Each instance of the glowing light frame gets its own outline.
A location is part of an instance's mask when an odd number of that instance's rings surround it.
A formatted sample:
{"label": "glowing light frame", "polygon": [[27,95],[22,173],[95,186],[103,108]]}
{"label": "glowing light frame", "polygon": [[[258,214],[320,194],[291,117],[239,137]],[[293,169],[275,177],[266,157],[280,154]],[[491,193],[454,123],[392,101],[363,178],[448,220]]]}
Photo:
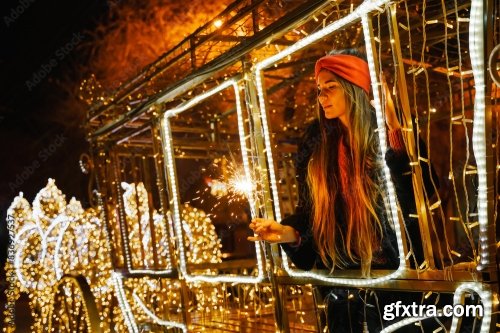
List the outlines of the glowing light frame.
{"label": "glowing light frame", "polygon": [[[216,87],[197,96],[173,109],[167,111],[164,115],[161,124],[162,137],[165,160],[167,167],[172,198],[174,227],[180,243],[179,250],[179,264],[181,273],[185,278],[187,282],[198,282],[219,283],[223,282],[236,283],[257,283],[264,280],[264,273],[262,253],[257,242],[255,243],[258,273],[256,277],[250,277],[238,275],[220,275],[216,276],[204,275],[193,275],[188,272],[187,267],[187,259],[184,250],[184,241],[180,235],[183,235],[179,196],[176,181],[175,160],[169,119],[190,108],[213,95],[229,87],[233,87],[235,96],[238,126],[243,163],[246,176],[249,180],[251,176],[248,160],[247,151],[245,140],[244,125],[239,88],[237,79],[233,78],[228,80]],[[249,204],[253,206],[255,204],[251,198],[249,198]]]}
{"label": "glowing light frame", "polygon": [[[482,319],[480,332],[485,333],[490,332],[490,327],[492,311],[492,292],[480,283],[463,283],[455,290],[453,302],[454,305],[461,304],[461,298],[464,293],[468,291],[473,291],[479,294],[483,304],[483,310],[484,310]],[[422,316],[424,317],[412,317],[406,318],[384,328],[380,333],[388,333],[393,332],[403,327],[416,322],[435,317]],[[451,327],[449,332],[453,333],[457,332],[459,318],[453,316]]]}
{"label": "glowing light frame", "polygon": [[[271,189],[274,200],[275,216],[276,220],[281,221],[279,201],[269,129],[266,113],[266,109],[262,79],[262,71],[280,60],[314,42],[352,23],[356,20],[361,19],[363,27],[370,74],[377,118],[378,131],[382,156],[386,153],[386,139],[385,126],[379,92],[380,85],[375,68],[373,53],[370,41],[370,33],[368,27],[368,14],[376,10],[380,12],[380,6],[387,4],[390,0],[367,0],[360,5],[350,14],[332,23],[321,30],[304,38],[281,52],[260,62],[255,65],[255,74],[259,100],[260,113],[261,117],[271,182]],[[326,282],[356,286],[368,286],[378,284],[400,276],[406,269],[400,225],[395,221],[399,221],[394,188],[391,181],[389,170],[382,158],[392,217],[395,222],[394,224],[400,256],[400,262],[397,270],[385,276],[371,279],[357,278],[343,278],[329,277],[307,271],[299,271],[291,269],[286,254],[282,250],[283,263],[285,270],[290,276],[315,279]]]}
{"label": "glowing light frame", "polygon": [[182,329],[183,333],[188,333],[186,325],[181,323],[170,321],[163,320],[155,315],[153,312],[151,312],[143,302],[141,298],[134,292],[133,297],[135,301],[144,313],[150,318],[157,324],[163,326],[167,326],[167,328],[175,327],[176,328]]}
{"label": "glowing light frame", "polygon": [[487,172],[486,121],[486,115],[485,96],[486,88],[484,72],[484,42],[483,1],[476,1],[472,0],[471,7],[469,29],[469,45],[472,69],[474,77],[475,90],[474,107],[473,136],[473,148],[477,166],[478,178],[478,195],[477,199],[478,209],[479,234],[480,246],[481,250],[480,261],[476,269],[479,271],[490,264],[488,244],[488,207]]}
{"label": "glowing light frame", "polygon": [[123,289],[122,275],[118,273],[114,272],[111,278],[115,287],[115,294],[118,301],[119,306],[122,312],[126,326],[127,326],[130,333],[139,333],[139,329],[135,320],[133,313],[126,296],[124,288]]}

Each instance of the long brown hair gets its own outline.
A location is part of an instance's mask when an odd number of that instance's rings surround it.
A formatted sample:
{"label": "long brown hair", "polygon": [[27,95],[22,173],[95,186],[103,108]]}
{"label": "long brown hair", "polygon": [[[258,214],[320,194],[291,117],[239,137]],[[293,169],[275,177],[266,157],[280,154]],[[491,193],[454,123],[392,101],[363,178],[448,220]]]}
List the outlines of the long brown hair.
{"label": "long brown hair", "polygon": [[[360,88],[337,76],[337,80],[343,89],[347,100],[348,112],[348,129],[337,119],[326,119],[323,111],[318,102],[321,142],[316,146],[308,166],[308,184],[310,189],[312,204],[312,224],[313,234],[322,261],[333,270],[335,266],[345,268],[350,262],[361,265],[362,276],[369,276],[373,252],[379,248],[382,236],[382,225],[377,213],[377,204],[379,200],[380,190],[374,176],[379,168],[377,156],[378,140],[375,133],[376,121],[367,94]],[[347,158],[349,166],[346,171],[350,182],[348,189],[341,189],[338,161],[338,143],[347,145]],[[339,213],[338,202],[342,202],[344,206],[343,213]]]}

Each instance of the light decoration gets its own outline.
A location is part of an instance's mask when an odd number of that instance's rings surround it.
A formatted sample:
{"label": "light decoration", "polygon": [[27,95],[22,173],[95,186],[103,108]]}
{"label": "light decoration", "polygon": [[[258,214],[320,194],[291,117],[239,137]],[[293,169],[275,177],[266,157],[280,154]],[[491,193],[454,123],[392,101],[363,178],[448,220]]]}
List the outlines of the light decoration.
{"label": "light decoration", "polygon": [[[490,332],[490,327],[492,311],[492,294],[488,287],[479,283],[473,282],[468,282],[460,285],[454,292],[453,304],[456,305],[463,304],[462,297],[467,292],[476,292],[481,298],[483,309],[483,314],[480,331],[482,333]],[[388,333],[393,332],[405,326],[427,319],[435,317],[425,316],[420,317],[415,317],[405,318],[395,323],[384,328],[380,333]],[[457,332],[460,318],[453,316],[451,326],[448,332],[453,333]],[[437,316],[443,316],[442,310],[437,310]]]}
{"label": "light decoration", "polygon": [[215,22],[213,23],[216,28],[220,28],[223,24],[223,21],[219,19],[215,20],[217,21],[213,21]]}
{"label": "light decoration", "polygon": [[[64,273],[82,273],[87,269],[86,273],[87,278],[93,285],[93,294],[104,300],[100,302],[103,316],[106,312],[105,304],[110,292],[109,288],[106,288],[111,266],[110,262],[104,259],[108,256],[103,238],[100,234],[102,230],[97,212],[92,209],[84,211],[80,203],[73,198],[67,205],[64,194],[57,188],[53,179],[49,179],[46,187],[37,194],[33,203],[33,210],[21,192],[13,201],[8,210],[8,215],[12,216],[14,223],[14,259],[12,265],[6,268],[15,271],[17,279],[15,289],[28,293],[34,322],[30,330],[36,332],[41,332],[45,326],[49,313],[52,299],[53,287]],[[15,302],[19,295],[15,295],[8,302]],[[90,263],[95,264],[94,271],[88,267]]]}
{"label": "light decoration", "polygon": [[[119,216],[117,217],[118,222],[117,224],[113,223],[113,225],[119,225],[119,230],[114,229],[119,233],[125,231],[127,227],[127,222],[125,208],[124,209],[125,204],[122,205],[118,204],[117,211]],[[123,253],[124,260],[126,265],[127,269],[132,270],[132,261],[130,252],[131,250],[127,244],[121,244]],[[118,181],[114,181],[114,185],[116,188],[116,194],[121,193],[120,186],[121,185]],[[114,179],[120,179],[118,169],[115,165],[114,172]],[[121,239],[118,236],[117,239]],[[111,245],[110,243],[110,248],[112,248]],[[115,214],[117,212],[112,212]]]}
{"label": "light decoration", "polygon": [[[483,315],[480,332],[485,333],[490,332],[490,326],[493,306],[492,293],[487,285],[475,282],[462,283],[455,291],[454,296],[454,304],[462,304],[463,294],[470,291],[475,292],[480,296],[482,303],[484,312]],[[457,332],[459,318],[453,316],[450,332],[453,333]]]}
{"label": "light decoration", "polygon": [[133,298],[137,304],[138,304],[142,311],[147,314],[149,318],[150,318],[157,324],[163,326],[167,326],[167,328],[174,327],[181,329],[184,333],[187,333],[187,329],[186,325],[179,323],[176,322],[163,320],[150,311],[144,303],[136,293],[133,293]]}
{"label": "light decoration", "polygon": [[[132,273],[139,273],[157,275],[172,273],[172,267],[166,228],[163,218],[156,210],[153,210],[152,215],[153,222],[155,226],[155,231],[160,234],[156,236],[158,241],[153,245],[157,247],[159,266],[165,269],[148,269],[154,265],[151,237],[151,229],[149,225],[151,217],[147,192],[143,183],[133,184],[122,182],[121,186],[124,191],[123,196],[124,207],[126,224],[129,231],[128,242],[131,247],[131,266],[128,270]],[[144,265],[145,269],[132,268]]]}
{"label": "light decoration", "polygon": [[476,270],[480,271],[490,264],[488,241],[488,215],[487,160],[486,155],[487,151],[486,142],[486,120],[485,93],[486,87],[484,73],[484,25],[483,18],[484,14],[482,1],[472,1],[471,8],[469,30],[469,43],[470,55],[475,87],[474,110],[473,135],[473,148],[477,166],[478,180],[478,192],[477,197],[479,230],[480,252],[480,260]]}
{"label": "light decoration", "polygon": [[[89,314],[89,310],[87,307],[86,300],[79,279],[71,276],[66,276],[55,284],[53,288],[54,293],[50,307],[48,319],[44,323],[44,327],[47,332],[53,332],[57,330],[61,331],[61,327],[66,327],[66,331],[71,332],[96,332],[100,326],[97,320],[92,320]],[[77,324],[74,318],[80,318]]]}
{"label": "light decoration", "polygon": [[[220,250],[222,246],[217,236],[214,225],[212,224],[208,215],[202,210],[194,208],[187,204],[184,204],[182,212],[183,222],[183,229],[185,232],[187,237],[184,238],[186,249],[186,255],[189,264],[216,263],[220,263],[222,260],[222,254]],[[212,271],[210,274],[214,274]]]}
{"label": "light decoration", "polygon": [[[218,263],[222,261],[221,245],[209,216],[203,211],[185,204],[181,214],[183,219],[184,243],[186,247],[186,255],[188,264]],[[145,245],[150,237],[147,232],[149,228],[142,229],[140,221],[144,218],[143,226],[149,224],[148,195],[143,183],[133,184],[122,182],[121,187],[126,190],[123,194],[124,210],[127,227],[130,232],[128,241],[131,248],[131,255],[132,259],[141,257],[141,252],[148,249]],[[194,297],[194,306],[193,310],[216,309],[220,303],[219,297],[221,293],[220,286],[208,286],[193,282],[187,282],[188,286]],[[162,215],[153,209],[153,217],[156,231],[161,233],[156,241],[159,246],[159,256],[165,256],[168,252],[168,242],[174,240],[168,238],[165,227],[174,228],[170,212],[167,212],[167,223]],[[154,285],[154,281],[144,278],[140,280],[130,279],[124,280],[125,288],[134,289],[143,300],[149,292],[153,292],[160,288]],[[162,292],[162,299],[166,300],[166,304],[177,304],[181,306],[180,297],[181,284],[176,280],[169,280],[169,290]],[[166,270],[138,269],[132,269],[134,273],[141,272],[151,276],[160,274]],[[134,313],[138,313],[145,304],[137,304],[130,300],[128,304],[132,309]],[[213,275],[217,273],[210,269],[196,271]],[[141,234],[143,238],[137,238],[134,234],[139,234],[139,228],[144,230]],[[151,310],[144,312],[154,321],[154,317],[150,317]],[[139,202],[139,215],[136,202]],[[124,310],[128,307],[124,305]]]}
{"label": "light decoration", "polygon": [[[178,190],[176,180],[176,174],[174,158],[173,142],[169,119],[192,107],[213,95],[227,88],[233,87],[236,101],[236,107],[243,164],[247,179],[250,179],[250,171],[245,140],[244,126],[239,89],[237,80],[234,78],[225,81],[220,85],[197,96],[173,109],[166,111],[162,120],[162,138],[164,150],[165,161],[168,171],[169,181],[171,188],[174,226],[177,234],[182,236],[183,232]],[[197,282],[220,283],[224,282],[237,283],[257,283],[263,281],[264,277],[263,259],[258,243],[255,243],[257,263],[257,276],[253,277],[230,275],[208,276],[210,275],[195,275],[188,272],[187,266],[186,253],[182,244],[178,245],[180,270],[182,274],[188,282]],[[251,207],[255,207],[255,202],[250,196],[249,203]]]}
{"label": "light decoration", "polygon": [[[348,15],[332,23],[321,30],[306,37],[282,51],[260,62],[255,65],[255,76],[259,100],[259,104],[269,169],[271,188],[274,204],[275,217],[279,222],[282,218],[280,211],[279,198],[273,158],[269,127],[266,112],[266,102],[264,96],[264,89],[262,81],[262,71],[295,52],[354,22],[361,18],[363,26],[366,48],[375,104],[381,152],[385,154],[386,139],[385,128],[379,91],[380,85],[375,68],[373,53],[370,41],[371,37],[368,27],[368,14],[376,10],[381,11],[380,7],[388,3],[388,0],[366,0]],[[307,271],[298,271],[291,268],[286,254],[282,250],[283,264],[285,269],[290,276],[311,278],[326,282],[338,284],[358,286],[366,286],[375,285],[399,277],[405,270],[405,263],[404,256],[400,255],[400,264],[397,270],[385,276],[367,279],[339,278],[331,277]],[[398,221],[395,193],[391,182],[388,168],[383,161],[392,219]],[[399,254],[404,253],[400,227],[399,223],[394,223],[398,244]]]}
{"label": "light decoration", "polygon": [[433,317],[427,316],[423,316],[421,317],[411,317],[402,319],[397,322],[386,327],[382,330],[381,329],[380,333],[388,333],[393,332],[405,326],[422,321],[423,320],[431,318],[435,318]]}
{"label": "light decoration", "polygon": [[[184,324],[170,320],[161,319],[141,301],[137,303],[138,299],[148,299],[148,295],[158,295],[157,300],[176,312],[182,311],[181,297],[180,293],[181,285],[178,280],[168,280],[168,288],[162,287],[158,284],[159,280],[153,280],[154,274],[147,274],[153,278],[144,277],[140,279],[134,278],[123,279],[123,277],[119,276],[121,283],[123,301],[120,305],[123,311],[133,312],[128,316],[129,326],[133,327],[132,321],[152,320],[159,325],[182,328]],[[218,263],[222,261],[221,245],[210,219],[203,211],[185,204],[182,213],[184,222],[183,227],[186,236],[184,240],[188,264]],[[191,305],[187,311],[202,311],[207,314],[213,309],[217,310],[221,302],[220,297],[222,293],[221,286],[205,285],[198,282],[188,282],[187,284],[193,296]],[[155,212],[154,217],[157,224],[165,225],[163,217]],[[205,274],[216,274],[216,271],[210,269],[196,270]],[[140,201],[148,199],[147,191],[139,191],[139,195],[143,197]],[[125,210],[127,217],[134,212],[128,206]],[[136,247],[132,247],[132,254],[141,250]],[[133,294],[127,295],[124,291],[133,290]],[[168,218],[168,225],[171,226],[172,220]],[[135,187],[141,189],[141,182]],[[141,317],[141,313],[145,313],[146,317]],[[147,302],[148,305],[156,302]],[[160,242],[165,241],[160,238]]]}
{"label": "light decoration", "polygon": [[133,315],[132,310],[127,299],[123,286],[122,280],[122,276],[118,273],[114,272],[112,277],[116,292],[116,296],[123,315],[125,320],[126,325],[130,333],[138,333],[140,332],[137,325]]}
{"label": "light decoration", "polygon": [[228,194],[228,190],[227,186],[225,182],[217,179],[213,179],[207,184],[210,188],[210,194],[217,197],[222,197]]}
{"label": "light decoration", "polygon": [[[169,280],[167,290],[158,286],[157,281],[149,278],[124,278],[119,274],[114,276],[114,281],[117,298],[121,297],[120,306],[129,332],[135,332],[136,323],[145,320],[151,320],[160,325],[182,328],[184,324],[170,320],[160,319],[143,301],[137,303],[137,299],[146,299],[150,293],[160,295],[159,302],[171,307],[177,312],[182,311],[181,297],[180,293],[181,285],[178,280]],[[222,261],[221,245],[210,218],[202,211],[185,204],[181,215],[184,222],[183,229],[188,237],[184,239],[188,264],[218,263]],[[150,236],[147,232],[148,228],[142,228],[149,223],[148,202],[148,194],[143,183],[133,184],[122,182],[121,185],[124,190],[123,197],[125,219],[130,232],[128,241],[131,249],[131,259],[136,260],[141,257],[141,253],[150,245]],[[217,309],[220,302],[218,295],[222,294],[219,286],[205,285],[198,283],[188,282],[187,284],[193,296],[193,306],[188,311],[201,310],[208,312],[212,309]],[[168,242],[173,239],[168,239],[165,227],[172,227],[172,219],[168,218],[167,224],[164,217],[153,209],[153,217],[156,231],[161,230],[160,235],[155,241],[161,245],[159,255],[164,255],[168,249]],[[153,277],[165,270],[140,269],[134,269],[130,272],[141,272]],[[217,274],[213,270],[205,269],[203,274]],[[133,294],[128,293],[127,290],[134,290]],[[170,212],[166,212],[167,217],[171,216]],[[142,234],[142,239],[136,236]],[[144,231],[139,233],[139,228]]]}
{"label": "light decoration", "polygon": [[[181,328],[184,324],[169,320],[161,319],[153,313],[164,313],[160,308],[148,309],[144,303],[135,302],[130,290],[141,299],[148,299],[148,295],[153,295],[163,309],[168,308],[169,313],[182,311],[180,281],[172,279],[162,285],[151,273],[152,278],[124,278],[120,276],[112,276],[112,267],[108,240],[103,233],[105,229],[102,224],[101,209],[91,208],[84,210],[79,201],[73,198],[66,204],[65,197],[56,186],[54,180],[49,179],[47,186],[38,193],[32,208],[21,192],[14,200],[8,210],[13,222],[14,260],[5,266],[8,273],[15,272],[14,291],[8,295],[9,304],[15,304],[21,290],[28,293],[34,321],[31,331],[42,332],[45,326],[44,320],[50,316],[53,288],[64,275],[70,273],[85,276],[95,298],[103,332],[126,331],[135,332],[135,320],[150,319],[159,323]],[[217,263],[222,261],[221,245],[210,219],[203,211],[185,205],[182,215],[193,241],[188,242],[187,259],[189,264]],[[205,315],[214,310],[222,309],[221,286],[209,285],[198,283],[187,283],[191,294],[189,311],[201,311]],[[137,231],[141,226],[138,211],[148,206],[148,194],[143,184],[125,184],[121,184],[129,191],[123,194],[125,220],[135,224]],[[171,240],[164,231],[158,236],[159,255],[167,259],[167,247]],[[171,218],[167,223],[162,215],[153,210],[153,218],[155,226],[172,227]],[[143,233],[143,239],[139,239],[139,245],[150,242],[147,234]],[[7,315],[5,321],[9,325],[5,332],[13,332]],[[119,301],[120,307],[115,306],[112,300],[114,294]],[[139,206],[132,203],[130,199],[139,197]],[[204,269],[203,274],[215,274],[214,270]],[[132,247],[132,258],[140,248]],[[112,223],[116,224],[116,216],[111,215]],[[63,318],[59,323],[71,320],[71,318]],[[72,313],[65,311],[65,316]],[[82,301],[79,295],[78,302]]]}

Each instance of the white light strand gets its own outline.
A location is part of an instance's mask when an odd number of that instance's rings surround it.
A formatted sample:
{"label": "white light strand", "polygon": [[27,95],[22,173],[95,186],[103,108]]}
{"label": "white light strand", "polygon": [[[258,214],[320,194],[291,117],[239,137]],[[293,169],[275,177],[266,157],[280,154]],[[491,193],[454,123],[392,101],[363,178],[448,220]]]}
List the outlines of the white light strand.
{"label": "white light strand", "polygon": [[[121,189],[119,179],[120,179],[119,174],[117,168],[119,167],[115,165],[114,168],[115,184],[118,203],[117,209],[119,214],[118,219],[120,229],[120,233],[124,233],[126,229],[126,215],[122,206],[119,201],[119,197],[121,193]],[[125,259],[125,264],[128,270],[132,270],[132,261],[130,251],[127,243],[123,243],[122,246]]]}
{"label": "white light strand", "polygon": [[26,243],[25,239],[29,239],[30,235],[36,232],[36,227],[31,229],[25,229],[17,235],[21,235],[27,232],[26,238],[21,241],[16,242],[15,245],[17,249],[14,260],[14,265],[15,271],[19,281],[24,288],[29,289],[36,289],[37,284],[36,281],[32,281],[31,283],[24,279],[22,268],[22,257],[24,253],[24,247]]}
{"label": "white light strand", "polygon": [[426,319],[433,318],[435,317],[432,317],[423,316],[421,317],[415,317],[405,318],[397,322],[386,327],[382,330],[381,329],[380,333],[388,333],[393,332],[405,326],[421,321]]}
{"label": "white light strand", "polygon": [[150,311],[137,294],[134,291],[133,296],[133,297],[138,306],[143,310],[143,312],[157,324],[163,326],[167,326],[168,328],[173,327],[175,327],[181,329],[184,333],[188,333],[187,328],[184,324],[176,322],[163,320],[155,315],[154,313]]}
{"label": "white light strand", "polygon": [[[168,111],[164,114],[161,127],[165,160],[171,186],[171,201],[173,205],[173,212],[174,227],[178,236],[179,264],[181,273],[185,278],[187,282],[196,282],[198,281],[210,283],[256,283],[260,282],[264,279],[263,264],[260,252],[257,245],[255,246],[257,260],[258,276],[252,277],[229,275],[210,276],[208,275],[190,275],[187,269],[187,257],[184,248],[184,241],[181,236],[182,234],[182,221],[180,211],[178,191],[176,181],[176,175],[174,159],[174,153],[172,145],[172,140],[169,118],[174,116],[184,111],[218,92],[231,86],[233,87],[237,101],[239,101],[239,90],[236,80],[230,79],[215,88],[195,97],[188,102],[174,109]],[[238,122],[242,117],[241,103],[237,103],[236,107],[238,115]],[[248,165],[244,172],[250,177]],[[242,154],[246,153],[246,147],[242,146]],[[248,163],[248,158],[243,157],[244,163]],[[245,134],[241,132],[240,125],[239,123],[240,137]]]}
{"label": "white light strand", "polygon": [[366,0],[361,4],[350,14],[334,22],[322,29],[304,38],[287,48],[271,57],[267,58],[261,62],[256,64],[257,71],[260,71],[272,65],[280,60],[314,42],[318,41],[331,33],[344,27],[356,20],[379,8],[389,2],[389,0]]}
{"label": "white light strand", "polygon": [[[461,304],[461,298],[464,293],[468,291],[473,291],[477,293],[481,298],[484,312],[481,324],[481,328],[480,332],[485,333],[490,332],[490,327],[492,312],[492,294],[486,285],[470,282],[472,283],[464,283],[459,286],[455,291],[454,296],[454,304]],[[450,333],[454,333],[457,332],[459,318],[454,316],[451,323]]]}
{"label": "white light strand", "polygon": [[127,327],[130,333],[138,333],[140,332],[136,323],[131,309],[127,299],[123,288],[122,277],[121,275],[115,272],[112,275],[113,282],[115,287],[115,293]]}
{"label": "white light strand", "polygon": [[[456,305],[462,304],[461,300],[463,293],[472,291],[478,293],[482,301],[483,311],[484,309],[480,332],[485,333],[490,332],[490,327],[492,311],[492,292],[479,283],[462,283],[455,291],[453,300],[453,304]],[[406,318],[384,328],[380,333],[390,333],[410,324],[423,320],[436,317],[424,316],[422,317],[414,317]],[[460,318],[453,316],[451,327],[449,332],[453,333],[457,332],[459,320]],[[438,310],[437,318],[443,316],[442,310]]]}
{"label": "white light strand", "polygon": [[[252,179],[252,175],[250,169],[246,143],[245,139],[246,135],[244,128],[244,123],[243,114],[241,106],[241,100],[239,88],[238,83],[234,80],[233,85],[236,101],[237,116],[241,150],[243,163],[246,179],[248,180]],[[257,280],[262,281],[264,277],[264,274],[262,253],[258,242],[254,243],[256,254],[258,271]],[[249,205],[252,207],[251,212],[258,212],[259,207],[256,207],[256,203],[253,196],[253,191],[252,194],[247,196],[249,201]],[[259,216],[254,216],[251,218],[255,218]]]}
{"label": "white light strand", "polygon": [[270,138],[269,127],[266,113],[265,102],[262,80],[262,70],[258,63],[255,68],[255,74],[260,110],[260,114],[262,121],[262,131],[263,129],[265,148],[268,161],[269,176],[271,183],[271,189],[275,210],[275,218],[277,221],[281,221],[281,213],[280,209],[279,200],[276,177],[274,167],[274,162],[272,154],[272,147]]}
{"label": "white light strand", "polygon": [[54,267],[56,275],[57,280],[61,279],[64,273],[60,267],[60,262],[58,253],[59,253],[64,235],[67,229],[70,225],[70,221],[66,221],[66,222],[61,229],[58,236],[55,248],[54,263]]}
{"label": "white light strand", "polygon": [[387,143],[386,128],[384,116],[379,88],[382,86],[378,79],[378,74],[376,71],[375,61],[373,56],[374,52],[372,48],[371,37],[369,25],[369,17],[365,14],[362,18],[362,23],[365,41],[367,57],[374,100],[374,105],[376,113],[380,148],[381,152],[381,160],[385,177],[385,183],[389,200],[389,210],[392,215],[392,219],[397,240],[400,260],[399,267],[404,269],[399,270],[402,274],[406,265],[405,258],[402,254],[404,253],[404,249],[402,239],[402,234],[400,226],[398,213],[396,193],[391,178],[390,170],[387,165],[385,159]]}
{"label": "white light strand", "polygon": [[[136,217],[136,214],[130,206],[127,196],[132,195],[127,190],[138,192],[140,192],[141,187],[139,185],[143,183],[135,184],[130,184],[122,181],[121,185],[125,190],[122,196],[123,198],[125,213],[126,214],[125,218],[131,218]],[[139,269],[129,268],[129,272],[133,274],[141,274],[158,275],[173,274],[171,256],[169,251],[167,251],[166,259],[168,263],[168,269]],[[146,214],[140,215],[144,220],[149,221],[150,215],[149,211],[146,211]],[[155,224],[157,224],[157,219],[162,217],[157,214],[153,213],[153,219]],[[145,200],[145,205],[148,206],[149,204],[149,200],[146,194],[143,200]],[[143,184],[141,188],[145,190]],[[139,196],[143,195],[142,191],[139,195]],[[139,207],[136,207],[137,211],[139,211]],[[144,248],[144,244],[140,244]],[[136,223],[140,223],[137,220]],[[144,236],[143,241],[144,243]]]}
{"label": "white light strand", "polygon": [[225,89],[233,84],[235,80],[227,80],[218,86],[213,89],[206,92],[193,98],[187,102],[182,104],[175,108],[167,111],[163,117],[169,118],[174,116],[194,106],[202,101],[207,98]]}
{"label": "white light strand", "polygon": [[265,59],[255,65],[255,73],[256,83],[259,101],[260,113],[262,120],[262,124],[264,135],[264,140],[266,147],[266,153],[268,160],[272,194],[274,199],[275,215],[275,219],[281,221],[281,214],[279,204],[279,199],[276,180],[269,129],[266,112],[266,107],[265,103],[261,72],[266,68],[270,66],[291,54],[303,48],[308,45],[321,39],[333,32],[342,28],[363,16],[390,1],[387,0],[369,0],[364,2],[351,13],[345,17],[334,22],[323,29],[302,39],[296,43],[275,55]]}
{"label": "white light strand", "polygon": [[[262,72],[263,70],[291,54],[339,29],[344,27],[356,20],[362,18],[363,27],[368,58],[368,61],[374,94],[377,122],[379,129],[379,136],[382,155],[385,156],[386,146],[386,140],[385,127],[379,93],[379,84],[373,58],[373,52],[370,42],[370,37],[367,25],[367,14],[377,9],[390,1],[385,0],[373,1],[368,0],[364,2],[351,13],[345,17],[332,23],[323,29],[303,39],[279,53],[256,64],[255,69],[256,82],[259,100],[260,112],[266,148],[266,153],[268,161],[272,192],[275,210],[275,219],[281,221],[281,215],[279,203],[279,198],[273,160],[269,128],[266,112],[266,108],[264,96],[264,90],[262,82]],[[371,279],[336,278],[318,274],[308,271],[298,271],[291,268],[287,257],[282,249],[283,265],[285,269],[290,276],[311,278],[326,282],[346,285],[361,286],[368,286],[382,283],[400,276],[405,270],[405,262],[404,258],[401,254],[404,253],[400,226],[399,223],[394,223],[400,257],[400,264],[397,270],[392,273],[382,277]],[[394,221],[398,221],[397,208],[394,188],[390,179],[390,173],[384,161],[384,172],[386,180],[391,211],[391,215]]]}
{"label": "white light strand", "polygon": [[475,90],[474,111],[473,134],[473,145],[474,153],[477,165],[478,181],[478,199],[477,197],[479,230],[480,252],[481,258],[476,270],[480,270],[489,265],[488,232],[488,216],[487,193],[486,145],[485,98],[484,53],[483,1],[472,1],[471,8],[469,31],[469,43],[471,62],[474,78]]}

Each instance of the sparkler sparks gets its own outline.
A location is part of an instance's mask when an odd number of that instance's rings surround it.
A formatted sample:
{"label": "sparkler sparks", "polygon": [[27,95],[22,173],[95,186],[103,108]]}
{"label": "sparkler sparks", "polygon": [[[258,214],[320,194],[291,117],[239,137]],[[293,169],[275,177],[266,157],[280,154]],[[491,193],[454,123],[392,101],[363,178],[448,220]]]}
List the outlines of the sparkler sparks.
{"label": "sparkler sparks", "polygon": [[227,162],[227,160],[223,159],[222,168],[222,176],[217,179],[213,180],[208,184],[211,186],[211,193],[221,199],[225,197],[227,198],[229,203],[240,202],[243,200],[248,200],[250,210],[252,217],[257,217],[256,207],[256,203],[260,202],[262,195],[261,191],[259,191],[255,178],[252,174],[248,175],[243,167],[235,162],[234,160]]}

